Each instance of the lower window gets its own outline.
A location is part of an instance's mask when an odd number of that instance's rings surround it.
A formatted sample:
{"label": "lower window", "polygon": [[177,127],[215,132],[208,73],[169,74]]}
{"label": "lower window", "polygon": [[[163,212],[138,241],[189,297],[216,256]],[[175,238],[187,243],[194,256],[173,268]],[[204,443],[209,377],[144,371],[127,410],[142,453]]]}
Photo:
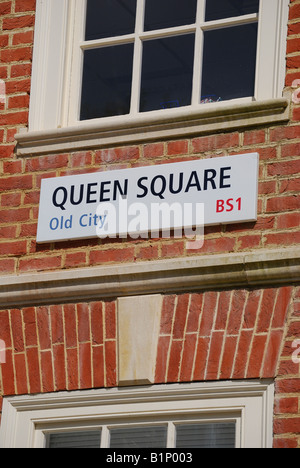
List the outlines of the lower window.
{"label": "lower window", "polygon": [[81,431],[63,432],[48,434],[47,439],[47,448],[104,448],[123,449],[155,448],[160,449],[167,448],[235,448],[237,444],[236,438],[237,434],[236,427],[236,421],[226,422],[195,422],[192,421],[183,423],[167,423],[163,425],[133,426],[102,428],[92,431]]}
{"label": "lower window", "polygon": [[238,381],[161,385],[147,387],[117,388],[8,397],[4,398],[0,431],[0,447],[5,448],[141,448],[257,448],[271,448],[273,440],[273,422],[274,382],[269,380]]}

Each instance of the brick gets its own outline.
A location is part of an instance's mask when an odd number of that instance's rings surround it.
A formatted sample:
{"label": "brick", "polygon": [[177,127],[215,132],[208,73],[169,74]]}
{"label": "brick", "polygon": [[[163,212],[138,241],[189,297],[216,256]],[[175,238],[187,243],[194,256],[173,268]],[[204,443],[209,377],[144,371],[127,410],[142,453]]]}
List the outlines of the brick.
{"label": "brick", "polygon": [[170,344],[170,337],[168,336],[160,336],[158,341],[157,352],[156,363],[155,378],[155,382],[158,383],[165,383],[166,379],[167,365],[168,355]]}
{"label": "brick", "polygon": [[10,1],[6,2],[4,2],[0,3],[0,14],[1,16],[8,15],[11,13],[12,2]]}
{"label": "brick", "polygon": [[4,256],[7,255],[11,255],[18,256],[25,255],[27,251],[27,241],[15,241],[13,242],[1,242],[0,245],[0,255]]}
{"label": "brick", "polygon": [[90,305],[91,315],[91,327],[92,339],[92,343],[96,345],[102,345],[103,343],[103,312],[102,307],[103,307],[101,302],[95,302]]}
{"label": "brick", "polygon": [[[0,227],[0,239],[2,240],[10,238],[12,238],[16,237],[16,226],[2,226],[4,227]],[[1,201],[2,203],[2,200]]]}
{"label": "brick", "polygon": [[296,321],[291,323],[290,324],[287,336],[289,337],[298,338],[300,335],[300,321]]}
{"label": "brick", "polygon": [[30,61],[32,57],[32,47],[19,47],[17,48],[10,48],[2,50],[0,54],[1,62],[4,63],[21,62],[26,61]]}
{"label": "brick", "polygon": [[300,18],[300,6],[299,4],[295,4],[290,6],[289,15],[289,20],[293,20],[298,19]]}
{"label": "brick", "polygon": [[[26,92],[26,93],[30,93],[31,82],[30,78],[24,78],[19,80],[13,79],[15,80],[6,80],[6,89],[7,95]],[[19,112],[15,113],[6,114],[0,119],[1,124],[5,125],[28,124],[28,112]]]}
{"label": "brick", "polygon": [[78,333],[78,340],[80,343],[88,341],[90,341],[90,332],[89,309],[88,304],[82,304],[84,303],[80,304],[77,304],[76,308],[77,308]]}
{"label": "brick", "polygon": [[235,359],[233,372],[232,377],[234,379],[242,379],[245,377],[247,361],[248,357],[248,353],[252,338],[253,332],[252,330],[243,330],[240,335],[238,345],[236,357]]}
{"label": "brick", "polygon": [[15,378],[16,384],[16,392],[18,395],[27,394],[28,392],[27,380],[25,355],[23,354],[18,354],[14,356]]}
{"label": "brick", "polygon": [[220,294],[218,305],[216,320],[214,328],[216,329],[214,330],[225,330],[229,312],[230,308],[231,295],[232,295],[231,291],[221,291]]}
{"label": "brick", "polygon": [[235,147],[239,145],[239,133],[234,133],[232,134],[216,135],[212,136],[204,137],[197,138],[192,141],[193,149],[193,153],[197,153],[201,152],[212,151],[218,149],[230,148]]}
{"label": "brick", "polygon": [[104,370],[104,359],[103,346],[100,346],[96,347],[92,347],[92,354],[93,376],[93,387],[95,388],[99,388],[104,387],[105,383]]}
{"label": "brick", "polygon": [[181,141],[177,141],[169,142],[167,145],[167,154],[170,155],[187,154],[188,152],[188,147],[189,143],[187,140],[183,140]]}
{"label": "brick", "polygon": [[70,163],[72,168],[86,166],[88,166],[92,164],[92,153],[90,152],[80,152],[76,153],[72,153],[70,157]]}
{"label": "brick", "polygon": [[29,30],[29,31],[22,32],[14,34],[13,36],[13,40],[12,44],[15,46],[21,45],[24,44],[32,44],[33,42],[34,33],[33,30]]}
{"label": "brick", "polygon": [[20,271],[24,272],[33,271],[40,271],[53,270],[57,269],[61,267],[61,256],[50,257],[46,256],[47,257],[37,258],[33,258],[29,259],[25,258],[20,260],[20,264],[19,265]]}
{"label": "brick", "polygon": [[41,382],[40,373],[39,356],[38,349],[35,347],[31,348],[27,348],[26,351],[26,359],[28,371],[29,387],[29,392],[32,393],[40,393],[41,391]]}
{"label": "brick", "polygon": [[13,348],[14,352],[19,353],[24,351],[25,347],[24,343],[23,330],[23,325],[21,311],[17,309],[10,311],[10,315],[12,334]]}
{"label": "brick", "polygon": [[53,346],[53,360],[54,378],[54,382],[56,391],[62,391],[67,389],[66,380],[65,357],[65,349],[63,344],[59,344],[61,345],[57,345]]}
{"label": "brick", "polygon": [[253,340],[250,352],[249,362],[247,371],[246,378],[259,378],[261,374],[261,370],[267,337],[267,335],[256,335]]}
{"label": "brick", "polygon": [[78,354],[77,348],[66,349],[66,371],[67,389],[70,391],[79,389],[78,363]]}
{"label": "brick", "polygon": [[259,314],[256,330],[258,334],[259,333],[267,332],[269,329],[276,300],[277,291],[274,287],[269,289],[264,289]]}
{"label": "brick", "polygon": [[53,392],[54,390],[53,365],[52,367],[52,353],[51,351],[48,351],[40,353],[41,365],[42,391],[47,393],[49,392]]}
{"label": "brick", "polygon": [[209,353],[206,372],[205,376],[205,380],[218,380],[219,365],[223,342],[224,336],[224,331],[216,331],[212,333]]}
{"label": "brick", "polygon": [[200,325],[199,336],[206,336],[210,335],[212,328],[216,311],[217,301],[217,294],[214,292],[206,292],[204,296],[203,309]]}
{"label": "brick", "polygon": [[184,253],[185,243],[182,241],[177,241],[175,242],[169,243],[162,245],[162,254],[161,254],[163,258],[173,257],[182,256]]}
{"label": "brick", "polygon": [[287,229],[296,227],[300,226],[300,213],[298,212],[291,212],[293,213],[288,213],[280,215],[277,218],[277,228],[280,229]]}
{"label": "brick", "polygon": [[283,449],[292,448],[298,448],[298,442],[296,438],[294,439],[290,438],[286,438],[280,439],[276,438],[274,439],[273,448]]}
{"label": "brick", "polygon": [[110,339],[115,339],[116,337],[116,303],[114,302],[107,302],[105,305],[105,339],[109,340]]}
{"label": "brick", "polygon": [[15,374],[14,370],[12,354],[11,350],[6,350],[6,364],[1,366],[2,378],[2,394],[3,396],[10,395],[15,395],[16,393],[15,382]]}
{"label": "brick", "polygon": [[299,404],[298,401],[298,397],[288,397],[286,398],[279,398],[275,399],[274,412],[276,414],[298,413]]}
{"label": "brick", "polygon": [[253,131],[245,132],[244,137],[244,145],[251,145],[263,143],[265,142],[265,131],[263,130],[257,130]]}
{"label": "brick", "polygon": [[27,160],[26,165],[26,171],[29,172],[42,171],[60,168],[67,166],[68,162],[68,155],[62,154],[58,154],[60,155],[43,156],[45,157],[34,158]]}
{"label": "brick", "polygon": [[110,163],[124,161],[129,161],[139,159],[140,156],[139,147],[120,147],[122,148],[106,149],[95,152],[95,164],[104,163]]}
{"label": "brick", "polygon": [[163,302],[161,315],[160,332],[162,334],[171,334],[172,330],[173,319],[175,306],[176,299],[176,295],[168,295],[163,297]]}
{"label": "brick", "polygon": [[17,78],[29,76],[31,75],[32,67],[31,63],[21,63],[19,64],[12,64],[11,67],[11,78]]}
{"label": "brick", "polygon": [[0,310],[0,335],[1,339],[5,342],[6,346],[6,348],[11,348],[12,344],[10,326],[9,313],[10,312],[6,310],[2,310],[1,312]]}
{"label": "brick", "polygon": [[36,320],[35,309],[36,308],[33,307],[29,308],[22,309],[24,327],[25,343],[25,347],[32,346],[37,346],[38,342],[37,337],[37,325]]}
{"label": "brick", "polygon": [[232,372],[233,371],[234,359],[237,343],[237,336],[227,336],[225,342],[222,361],[220,371],[220,378],[223,379],[227,379],[231,378]]}
{"label": "brick", "polygon": [[66,255],[65,263],[65,267],[68,268],[78,267],[83,266],[85,265],[87,260],[86,257],[86,252],[78,252],[74,253],[71,253]]}
{"label": "brick", "polygon": [[300,178],[295,178],[297,179],[288,179],[281,182],[280,183],[279,189],[279,193],[296,192],[300,192]]}
{"label": "brick", "polygon": [[281,212],[291,210],[296,210],[300,208],[300,197],[298,194],[291,196],[286,196],[274,197],[267,200],[267,207],[266,209],[267,213],[277,212]]}
{"label": "brick", "polygon": [[37,319],[38,334],[39,340],[39,345],[41,350],[45,350],[50,348],[51,346],[50,329],[50,324],[49,311],[47,307],[40,307],[36,309]]}
{"label": "brick", "polygon": [[197,340],[197,334],[187,334],[184,341],[182,359],[180,375],[180,382],[190,382],[192,378],[193,365]]}
{"label": "brick", "polygon": [[7,191],[19,189],[21,190],[26,189],[30,189],[32,188],[33,180],[31,175],[21,175],[17,176],[14,176],[1,178],[0,181],[0,190],[3,191]]}
{"label": "brick", "polygon": [[274,378],[276,375],[276,371],[280,349],[281,344],[283,336],[283,331],[279,330],[273,330],[270,335],[269,340],[267,344],[262,371],[262,378]]}
{"label": "brick", "polygon": [[34,26],[34,19],[35,19],[34,15],[26,15],[22,16],[18,16],[11,18],[4,18],[3,21],[3,26],[2,24],[3,31],[8,30],[22,29],[27,27],[31,27]]}
{"label": "brick", "polygon": [[184,334],[187,316],[188,307],[189,303],[189,294],[186,294],[178,296],[178,299],[175,314],[175,318],[173,332],[173,338],[176,339],[182,339]]}
{"label": "brick", "polygon": [[279,176],[288,175],[299,174],[300,172],[300,159],[296,159],[298,160],[293,160],[287,161],[268,164],[267,168],[268,176]]}
{"label": "brick", "polygon": [[200,381],[204,380],[206,365],[209,348],[209,345],[210,339],[206,337],[207,338],[198,337],[197,347],[195,363],[195,366],[193,378],[194,381]]}
{"label": "brick", "polygon": [[64,313],[65,333],[65,339],[66,347],[75,347],[77,346],[76,313],[75,305],[73,304],[67,304],[69,305],[64,305],[63,309]]}
{"label": "brick", "polygon": [[117,384],[117,376],[116,372],[117,366],[116,341],[106,341],[104,347],[105,345],[105,357],[106,379],[106,387],[115,387]]}
{"label": "brick", "polygon": [[299,52],[300,48],[300,38],[289,38],[287,42],[287,54],[290,54],[295,52]]}
{"label": "brick", "polygon": [[297,232],[285,233],[275,234],[277,233],[266,235],[266,244],[269,245],[276,245],[280,246],[287,245],[299,244],[300,242],[300,233],[299,231]]}
{"label": "brick", "polygon": [[299,434],[300,434],[300,417],[295,417],[293,418],[287,418],[275,419],[274,422],[274,434],[294,433]]}
{"label": "brick", "polygon": [[292,378],[290,379],[286,378],[282,380],[278,380],[276,383],[276,392],[277,394],[284,393],[286,394],[291,393],[300,393],[300,378]]}
{"label": "brick", "polygon": [[284,327],[286,318],[288,312],[288,308],[290,304],[292,293],[293,288],[291,287],[283,287],[279,289],[276,303],[276,307],[274,309],[274,314],[272,322],[272,328],[279,328]]}
{"label": "brick", "polygon": [[199,326],[199,321],[202,310],[203,300],[204,295],[200,293],[198,294],[192,294],[190,303],[189,312],[186,331],[188,333],[194,332],[198,332]]}
{"label": "brick", "polygon": [[230,252],[234,251],[236,240],[236,238],[230,237],[220,237],[222,238],[208,239],[204,239],[204,244],[200,251],[203,253],[213,253]]}
{"label": "brick", "polygon": [[177,382],[179,379],[179,373],[180,369],[181,357],[183,346],[183,342],[181,341],[173,341],[171,345],[169,364],[167,376],[167,382]]}
{"label": "brick", "polygon": [[299,137],[300,133],[300,127],[299,125],[297,126],[292,126],[278,127],[272,130],[270,130],[270,140],[273,141],[278,141],[288,139],[295,139]]}
{"label": "brick", "polygon": [[117,262],[117,263],[129,261],[133,260],[134,256],[134,248],[126,248],[122,249],[112,249],[96,251],[90,251],[90,260],[91,264],[108,263],[113,262]]}
{"label": "brick", "polygon": [[143,149],[143,153],[144,157],[148,159],[160,157],[164,155],[164,144],[162,143],[153,143],[145,145],[144,145]]}
{"label": "brick", "polygon": [[16,264],[16,260],[14,259],[3,259],[5,260],[0,259],[0,272],[4,274],[13,273],[15,272]]}
{"label": "brick", "polygon": [[79,343],[79,379],[80,389],[88,389],[92,387],[92,370],[91,347],[91,343]]}
{"label": "brick", "polygon": [[300,56],[289,56],[291,57],[287,57],[287,62],[286,60],[287,65],[287,69],[295,69],[300,68]]}
{"label": "brick", "polygon": [[229,318],[227,328],[227,335],[234,335],[238,334],[239,330],[241,327],[245,302],[247,298],[247,292],[244,290],[239,291],[234,291],[233,295],[232,300]]}
{"label": "brick", "polygon": [[36,0],[16,0],[15,3],[15,12],[25,12],[30,11],[34,12],[36,7]]}
{"label": "brick", "polygon": [[30,98],[28,94],[25,95],[15,96],[9,98],[8,101],[8,109],[27,108],[29,107],[29,100]]}

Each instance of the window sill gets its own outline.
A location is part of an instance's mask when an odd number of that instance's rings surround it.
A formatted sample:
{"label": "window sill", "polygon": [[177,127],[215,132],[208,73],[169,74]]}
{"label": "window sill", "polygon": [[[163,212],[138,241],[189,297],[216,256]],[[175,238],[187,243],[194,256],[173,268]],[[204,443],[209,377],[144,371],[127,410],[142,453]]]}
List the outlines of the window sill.
{"label": "window sill", "polygon": [[195,110],[187,108],[159,111],[130,118],[126,117],[116,118],[109,121],[99,123],[99,120],[82,123],[76,126],[51,130],[20,133],[15,136],[17,143],[17,156],[23,156],[54,153],[104,147],[111,145],[115,146],[144,143],[150,141],[185,137],[223,131],[230,131],[242,128],[284,122],[289,119],[289,100],[285,98],[281,98],[255,102],[238,103],[234,102],[220,103],[218,105],[205,105],[200,109]]}

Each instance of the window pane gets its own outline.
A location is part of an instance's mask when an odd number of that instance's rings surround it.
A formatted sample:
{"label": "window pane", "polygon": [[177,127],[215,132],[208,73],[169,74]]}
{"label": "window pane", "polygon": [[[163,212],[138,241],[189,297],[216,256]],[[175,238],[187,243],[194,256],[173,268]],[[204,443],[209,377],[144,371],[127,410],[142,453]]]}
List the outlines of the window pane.
{"label": "window pane", "polygon": [[74,432],[69,433],[51,434],[49,437],[49,448],[100,448],[101,431],[86,432]]}
{"label": "window pane", "polygon": [[206,15],[205,20],[208,21],[238,16],[255,13],[258,13],[259,9],[259,0],[206,0]]}
{"label": "window pane", "polygon": [[155,426],[151,427],[144,427],[128,428],[112,429],[110,432],[111,437],[110,444],[110,448],[166,448],[167,438],[167,427],[161,426]]}
{"label": "window pane", "polygon": [[210,100],[214,101],[221,100],[226,100],[254,95],[257,41],[257,23],[246,25],[209,31],[204,32],[204,45],[203,68],[202,82],[201,101]]}
{"label": "window pane", "polygon": [[136,7],[136,0],[87,0],[87,6],[86,29],[85,39],[86,41],[133,33],[135,29]]}
{"label": "window pane", "polygon": [[179,36],[149,41],[144,43],[141,88],[141,95],[140,108],[141,112],[173,107],[179,107],[191,104],[194,54],[194,35]]}
{"label": "window pane", "polygon": [[85,51],[84,56],[83,81],[80,119],[84,120],[103,117],[128,114],[130,109],[133,56],[133,44],[125,44],[125,45],[106,47],[98,49],[93,49]]}
{"label": "window pane", "polygon": [[180,26],[190,24],[194,24],[196,21],[197,0],[146,0],[145,17],[145,31],[167,28]]}
{"label": "window pane", "polygon": [[201,424],[181,425],[177,426],[176,431],[177,436],[176,447],[179,448],[235,448],[235,423],[221,424]]}

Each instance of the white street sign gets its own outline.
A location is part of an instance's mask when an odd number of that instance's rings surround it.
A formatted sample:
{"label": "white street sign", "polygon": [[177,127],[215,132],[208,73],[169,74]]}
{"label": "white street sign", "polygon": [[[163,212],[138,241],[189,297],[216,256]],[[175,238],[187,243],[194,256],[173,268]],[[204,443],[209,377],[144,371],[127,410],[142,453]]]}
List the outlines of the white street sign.
{"label": "white street sign", "polygon": [[253,221],[257,219],[258,174],[259,155],[255,153],[217,158],[204,159],[114,171],[101,172],[47,179],[42,179],[38,225],[37,243],[98,237],[141,236],[146,237],[159,230],[190,228],[201,224],[208,225]]}

